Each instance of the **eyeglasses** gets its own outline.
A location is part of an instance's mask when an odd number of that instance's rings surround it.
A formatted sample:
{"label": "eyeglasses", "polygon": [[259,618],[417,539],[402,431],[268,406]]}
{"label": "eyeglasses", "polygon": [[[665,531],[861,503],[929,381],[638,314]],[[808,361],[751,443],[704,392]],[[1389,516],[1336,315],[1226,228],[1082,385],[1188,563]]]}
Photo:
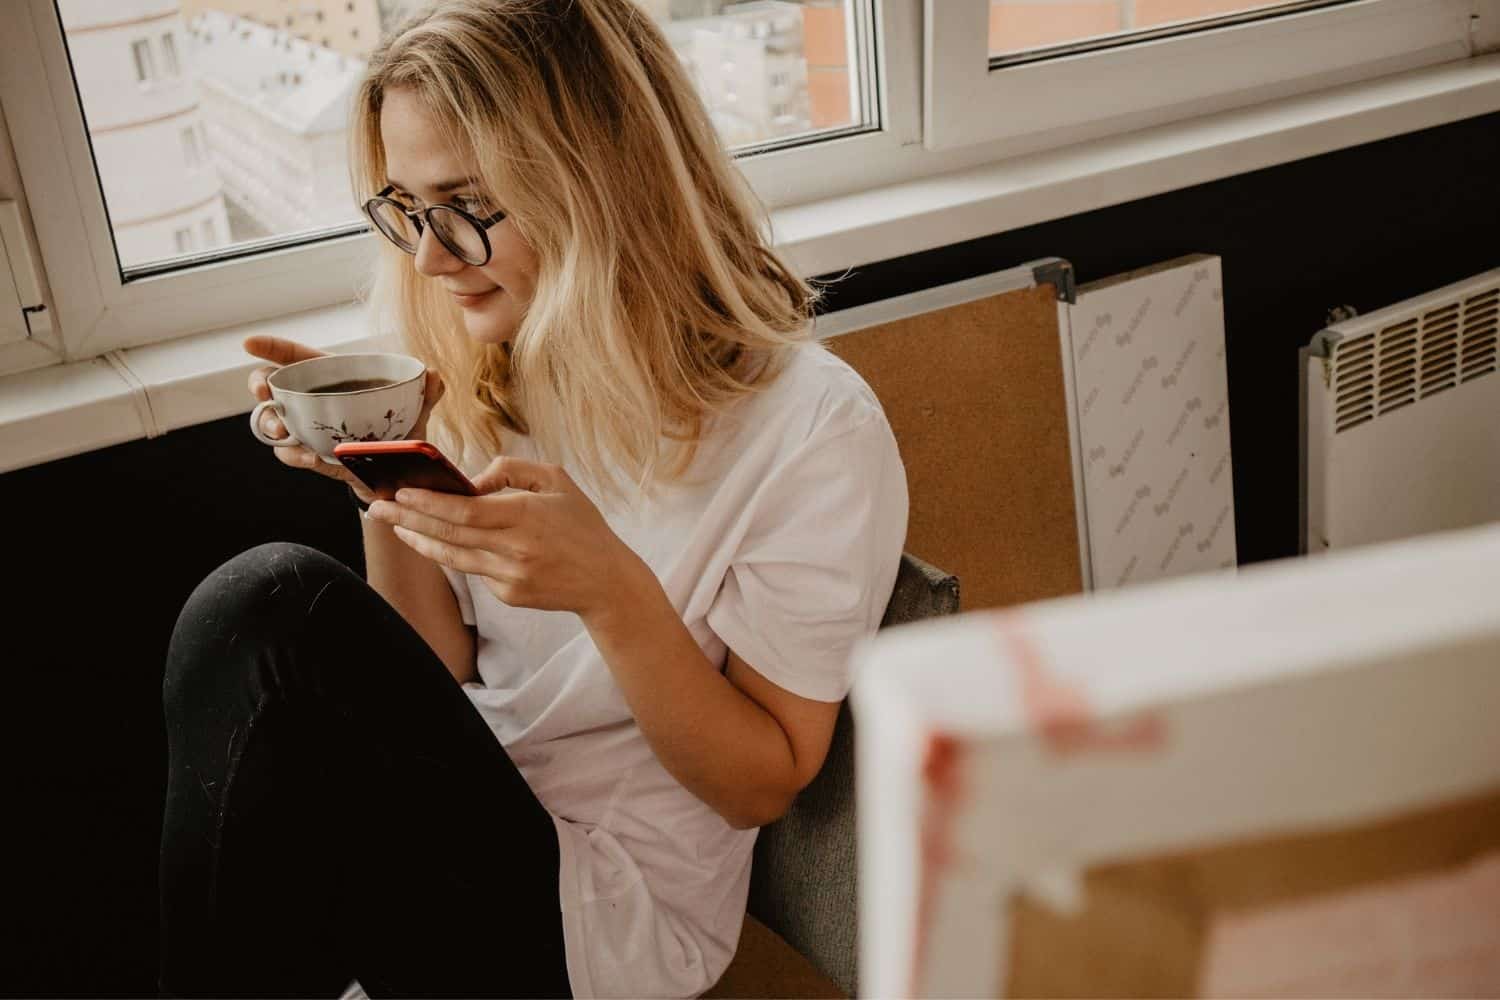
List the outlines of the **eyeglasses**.
{"label": "eyeglasses", "polygon": [[410,209],[389,197],[395,188],[392,184],[364,203],[363,209],[378,232],[407,254],[416,254],[423,229],[428,225],[446,249],[461,261],[472,266],[484,266],[489,260],[493,251],[486,230],[506,217],[506,212],[500,210],[482,220],[452,205],[444,204],[434,205],[421,209]]}

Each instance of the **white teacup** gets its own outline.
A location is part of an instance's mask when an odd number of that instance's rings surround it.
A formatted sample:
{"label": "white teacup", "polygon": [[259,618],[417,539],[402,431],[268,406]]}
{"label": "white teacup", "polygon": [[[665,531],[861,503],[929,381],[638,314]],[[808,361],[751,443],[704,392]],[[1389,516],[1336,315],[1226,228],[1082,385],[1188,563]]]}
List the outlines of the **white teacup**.
{"label": "white teacup", "polygon": [[[328,354],[275,369],[267,378],[272,398],[259,402],[250,415],[250,426],[257,439],[270,446],[305,444],[329,464],[340,464],[332,452],[337,444],[355,441],[386,441],[404,438],[416,422],[423,405],[425,390],[425,365],[415,357],[392,353]],[[282,439],[269,438],[258,425],[263,411],[273,409],[290,436]]]}

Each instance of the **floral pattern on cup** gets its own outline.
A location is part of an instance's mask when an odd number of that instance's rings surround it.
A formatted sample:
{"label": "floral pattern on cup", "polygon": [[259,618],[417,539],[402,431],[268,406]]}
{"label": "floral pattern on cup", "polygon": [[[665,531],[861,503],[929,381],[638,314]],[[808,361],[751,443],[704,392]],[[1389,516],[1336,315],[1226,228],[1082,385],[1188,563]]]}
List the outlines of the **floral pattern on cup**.
{"label": "floral pattern on cup", "polygon": [[341,421],[337,427],[314,420],[314,428],[327,434],[337,443],[383,441],[402,436],[398,433],[392,433],[405,422],[405,411],[387,410],[383,417],[386,426],[378,431],[372,430],[362,434],[355,434],[348,429],[346,421]]}

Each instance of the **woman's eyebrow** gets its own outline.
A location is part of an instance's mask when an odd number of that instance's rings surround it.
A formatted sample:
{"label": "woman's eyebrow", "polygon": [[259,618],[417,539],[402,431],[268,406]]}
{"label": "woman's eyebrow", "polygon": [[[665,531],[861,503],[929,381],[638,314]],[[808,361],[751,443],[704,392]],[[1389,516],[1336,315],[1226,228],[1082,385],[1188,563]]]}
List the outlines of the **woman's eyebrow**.
{"label": "woman's eyebrow", "polygon": [[[472,184],[472,178],[458,178],[441,182],[434,186],[434,190],[440,193],[446,193]],[[410,188],[395,179],[387,177],[387,183],[399,190],[410,193]]]}

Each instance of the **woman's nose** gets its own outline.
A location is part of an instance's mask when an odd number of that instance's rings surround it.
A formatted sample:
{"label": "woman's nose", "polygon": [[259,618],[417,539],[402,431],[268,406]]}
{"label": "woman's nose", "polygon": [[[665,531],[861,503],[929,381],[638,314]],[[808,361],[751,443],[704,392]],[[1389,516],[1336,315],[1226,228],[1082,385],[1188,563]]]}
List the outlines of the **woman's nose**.
{"label": "woman's nose", "polygon": [[430,225],[423,229],[419,239],[414,264],[419,273],[431,277],[454,272],[468,266],[453,254],[447,248],[436,236]]}

